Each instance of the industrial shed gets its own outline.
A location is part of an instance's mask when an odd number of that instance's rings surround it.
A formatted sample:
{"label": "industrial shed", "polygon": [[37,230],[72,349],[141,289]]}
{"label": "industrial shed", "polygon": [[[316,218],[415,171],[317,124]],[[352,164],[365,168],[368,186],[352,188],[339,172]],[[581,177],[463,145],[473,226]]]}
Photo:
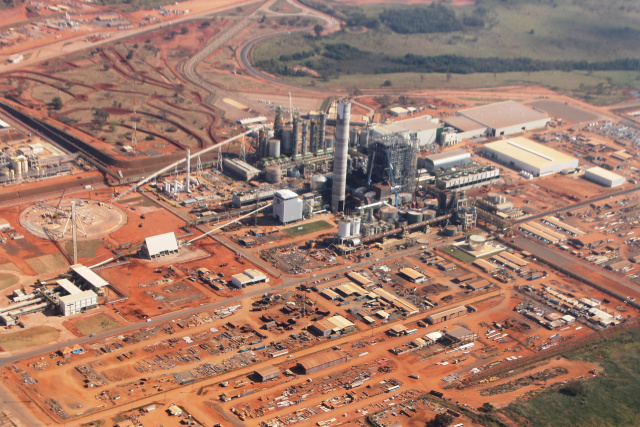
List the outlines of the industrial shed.
{"label": "industrial shed", "polygon": [[378,126],[371,129],[371,135],[374,139],[378,139],[390,136],[394,134],[400,134],[406,139],[414,139],[418,141],[418,145],[422,147],[433,144],[437,141],[438,129],[442,129],[442,125],[438,123],[437,119],[434,120],[431,116],[421,116],[395,122],[387,125]]}
{"label": "industrial shed", "polygon": [[457,137],[462,140],[472,138],[486,134],[487,130],[487,126],[481,124],[466,117],[458,115],[459,116],[448,117],[444,120],[445,124],[450,127],[454,128],[457,132]]}
{"label": "industrial shed", "polygon": [[492,136],[510,135],[533,129],[540,129],[545,127],[550,121],[550,117],[545,114],[511,100],[467,109],[458,112],[458,115],[465,117],[481,125],[486,127],[485,135]]}
{"label": "industrial shed", "polygon": [[487,144],[482,148],[487,157],[499,162],[519,171],[524,171],[536,176],[544,176],[560,172],[566,169],[575,169],[578,165],[578,159],[546,146],[522,137],[519,137],[508,140],[497,141]]}
{"label": "industrial shed", "polygon": [[262,382],[264,382],[277,377],[281,375],[280,370],[274,366],[270,365],[258,369],[254,371],[254,375]]}
{"label": "industrial shed", "polygon": [[333,332],[335,325],[327,320],[325,319],[321,319],[310,325],[308,329],[312,333],[317,336],[324,337],[330,336]]}
{"label": "industrial shed", "polygon": [[458,328],[447,331],[444,332],[445,337],[452,341],[456,343],[466,343],[475,341],[479,337],[470,330],[464,327],[458,327]]}
{"label": "industrial shed", "polygon": [[256,283],[265,282],[270,282],[267,276],[258,270],[254,269],[246,269],[243,273],[239,273],[232,276],[232,285],[239,289]]}
{"label": "industrial shed", "polygon": [[150,259],[178,252],[178,242],[173,232],[167,233],[146,238],[141,250],[142,255]]}
{"label": "industrial shed", "polygon": [[334,350],[322,353],[302,360],[297,366],[304,374],[308,374],[343,363],[347,361],[347,354],[341,351]]}
{"label": "industrial shed", "polygon": [[592,168],[585,170],[584,178],[588,180],[596,183],[603,186],[608,187],[617,187],[623,185],[627,180],[622,176],[607,170],[600,167],[592,167]]}
{"label": "industrial shed", "polygon": [[467,312],[467,308],[464,306],[458,306],[452,308],[435,313],[431,314],[426,317],[426,321],[432,324],[440,323],[447,320],[465,315]]}
{"label": "industrial shed", "polygon": [[472,155],[464,150],[456,149],[431,155],[424,158],[424,166],[428,171],[432,171],[440,169],[447,169],[455,167],[461,167],[470,164]]}
{"label": "industrial shed", "polygon": [[403,276],[408,280],[414,283],[420,283],[425,281],[427,277],[423,274],[411,268],[403,268],[399,270],[399,274]]}
{"label": "industrial shed", "polygon": [[76,280],[76,284],[81,287],[86,284],[93,290],[96,292],[100,292],[102,288],[109,285],[109,283],[86,266],[79,264],[75,264],[70,267],[73,273]]}
{"label": "industrial shed", "polygon": [[373,281],[356,272],[349,272],[346,276],[347,278],[356,284],[365,288],[373,285],[374,283]]}

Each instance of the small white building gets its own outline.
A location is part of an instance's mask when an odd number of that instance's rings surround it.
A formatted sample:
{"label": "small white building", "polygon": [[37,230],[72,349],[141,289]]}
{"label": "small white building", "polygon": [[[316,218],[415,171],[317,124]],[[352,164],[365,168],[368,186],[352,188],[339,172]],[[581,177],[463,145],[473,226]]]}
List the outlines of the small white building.
{"label": "small white building", "polygon": [[273,204],[273,217],[284,224],[302,219],[303,207],[303,202],[296,193],[290,190],[279,190],[274,193]]}
{"label": "small white building", "polygon": [[144,256],[150,259],[178,252],[178,242],[173,232],[163,234],[150,237],[145,239],[141,252]]}
{"label": "small white building", "polygon": [[584,178],[588,180],[596,183],[603,186],[608,187],[617,187],[623,185],[626,181],[625,177],[612,172],[600,167],[596,166],[585,170]]}
{"label": "small white building", "polygon": [[269,278],[263,273],[258,270],[254,269],[246,269],[243,273],[239,273],[232,276],[231,284],[235,287],[239,289],[256,283],[265,282],[269,282]]}

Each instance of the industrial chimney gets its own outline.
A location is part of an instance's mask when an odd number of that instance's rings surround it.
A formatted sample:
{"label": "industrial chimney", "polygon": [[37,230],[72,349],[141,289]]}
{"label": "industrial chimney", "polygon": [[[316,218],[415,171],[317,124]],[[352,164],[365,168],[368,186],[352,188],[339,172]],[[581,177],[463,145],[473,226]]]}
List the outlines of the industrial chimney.
{"label": "industrial chimney", "polygon": [[335,135],[334,162],[333,167],[332,212],[340,212],[344,210],[348,153],[348,144],[351,102],[345,98],[337,102],[337,113]]}

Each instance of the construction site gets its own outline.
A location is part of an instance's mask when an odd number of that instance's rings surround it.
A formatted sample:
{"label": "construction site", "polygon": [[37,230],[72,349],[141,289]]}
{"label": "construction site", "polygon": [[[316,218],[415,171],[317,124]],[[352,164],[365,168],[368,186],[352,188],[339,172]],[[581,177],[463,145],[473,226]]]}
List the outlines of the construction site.
{"label": "construction site", "polygon": [[[292,89],[268,79],[243,62],[256,39],[280,31],[304,31],[321,22],[325,31],[339,30],[341,23],[298,2],[255,4],[197,1],[114,15],[107,6],[47,5],[29,28],[1,34],[8,61],[0,75],[0,189],[0,353],[6,425],[150,426],[154,425],[367,426],[423,425],[446,415],[457,426],[483,426],[490,406],[496,410],[575,380],[597,378],[603,368],[596,362],[563,356],[565,350],[585,348],[613,334],[638,328],[640,242],[634,232],[640,225],[638,130],[621,116],[552,94],[553,100],[513,93],[489,99],[449,90],[433,96],[409,94],[410,101],[384,108],[370,95]],[[505,424],[508,414],[490,419]]]}

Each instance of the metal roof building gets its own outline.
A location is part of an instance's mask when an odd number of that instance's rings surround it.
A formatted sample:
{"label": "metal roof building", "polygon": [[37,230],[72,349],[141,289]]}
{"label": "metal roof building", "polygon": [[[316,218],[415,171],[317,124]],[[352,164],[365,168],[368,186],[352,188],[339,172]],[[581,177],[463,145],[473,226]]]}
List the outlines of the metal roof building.
{"label": "metal roof building", "polygon": [[280,371],[277,367],[270,365],[257,369],[254,373],[260,380],[262,382],[275,378],[281,375]]}
{"label": "metal roof building", "polygon": [[464,306],[458,306],[428,315],[425,320],[431,324],[439,323],[447,320],[465,315],[467,312],[467,308]]}
{"label": "metal roof building", "polygon": [[471,154],[461,149],[456,149],[431,155],[424,158],[424,167],[429,171],[433,171],[439,169],[446,169],[454,167],[460,167],[468,165],[471,161]]}
{"label": "metal roof building", "polygon": [[102,288],[109,285],[109,283],[89,268],[83,265],[79,264],[75,264],[70,267],[77,279],[89,285],[93,290],[98,291]]}
{"label": "metal roof building", "polygon": [[423,274],[411,268],[403,268],[399,270],[399,273],[405,277],[410,281],[414,283],[418,283],[422,282],[426,280],[426,276]]}
{"label": "metal roof building", "polygon": [[535,142],[523,137],[518,137],[508,140],[498,141],[486,144],[483,148],[484,153],[490,158],[519,171],[525,171],[530,173],[535,176],[544,176],[560,172],[565,169],[575,169],[578,165],[578,159],[544,145]]}
{"label": "metal roof building", "polygon": [[487,132],[487,126],[481,124],[464,116],[458,115],[459,116],[448,117],[445,119],[443,119],[446,125],[455,129],[458,133],[456,134],[459,139],[468,139],[483,135]]}
{"label": "metal roof building", "polygon": [[584,178],[588,180],[596,183],[603,186],[608,187],[615,187],[623,185],[627,180],[622,176],[607,170],[600,167],[592,167],[592,168],[585,170]]}
{"label": "metal roof building", "polygon": [[309,374],[347,361],[347,356],[345,352],[333,350],[334,351],[325,352],[316,356],[307,358],[298,363],[298,368],[301,369],[304,374]]}
{"label": "metal roof building", "polygon": [[371,134],[374,139],[382,137],[388,137],[394,134],[400,134],[406,139],[413,139],[417,140],[419,146],[424,146],[432,144],[436,142],[437,138],[438,129],[443,127],[439,123],[430,116],[422,116],[398,121],[393,123],[371,128]]}
{"label": "metal roof building", "polygon": [[174,233],[172,232],[146,238],[141,250],[144,255],[149,258],[153,258],[178,252],[178,243]]}
{"label": "metal roof building", "polygon": [[550,116],[525,106],[514,101],[505,101],[501,102],[467,109],[458,112],[458,114],[487,127],[485,133],[490,136],[496,136],[516,134],[526,130],[544,128],[550,121]]}
{"label": "metal roof building", "polygon": [[232,285],[238,288],[243,288],[249,285],[261,282],[269,282],[268,277],[263,273],[258,270],[254,269],[246,269],[243,273],[239,273],[232,276]]}

